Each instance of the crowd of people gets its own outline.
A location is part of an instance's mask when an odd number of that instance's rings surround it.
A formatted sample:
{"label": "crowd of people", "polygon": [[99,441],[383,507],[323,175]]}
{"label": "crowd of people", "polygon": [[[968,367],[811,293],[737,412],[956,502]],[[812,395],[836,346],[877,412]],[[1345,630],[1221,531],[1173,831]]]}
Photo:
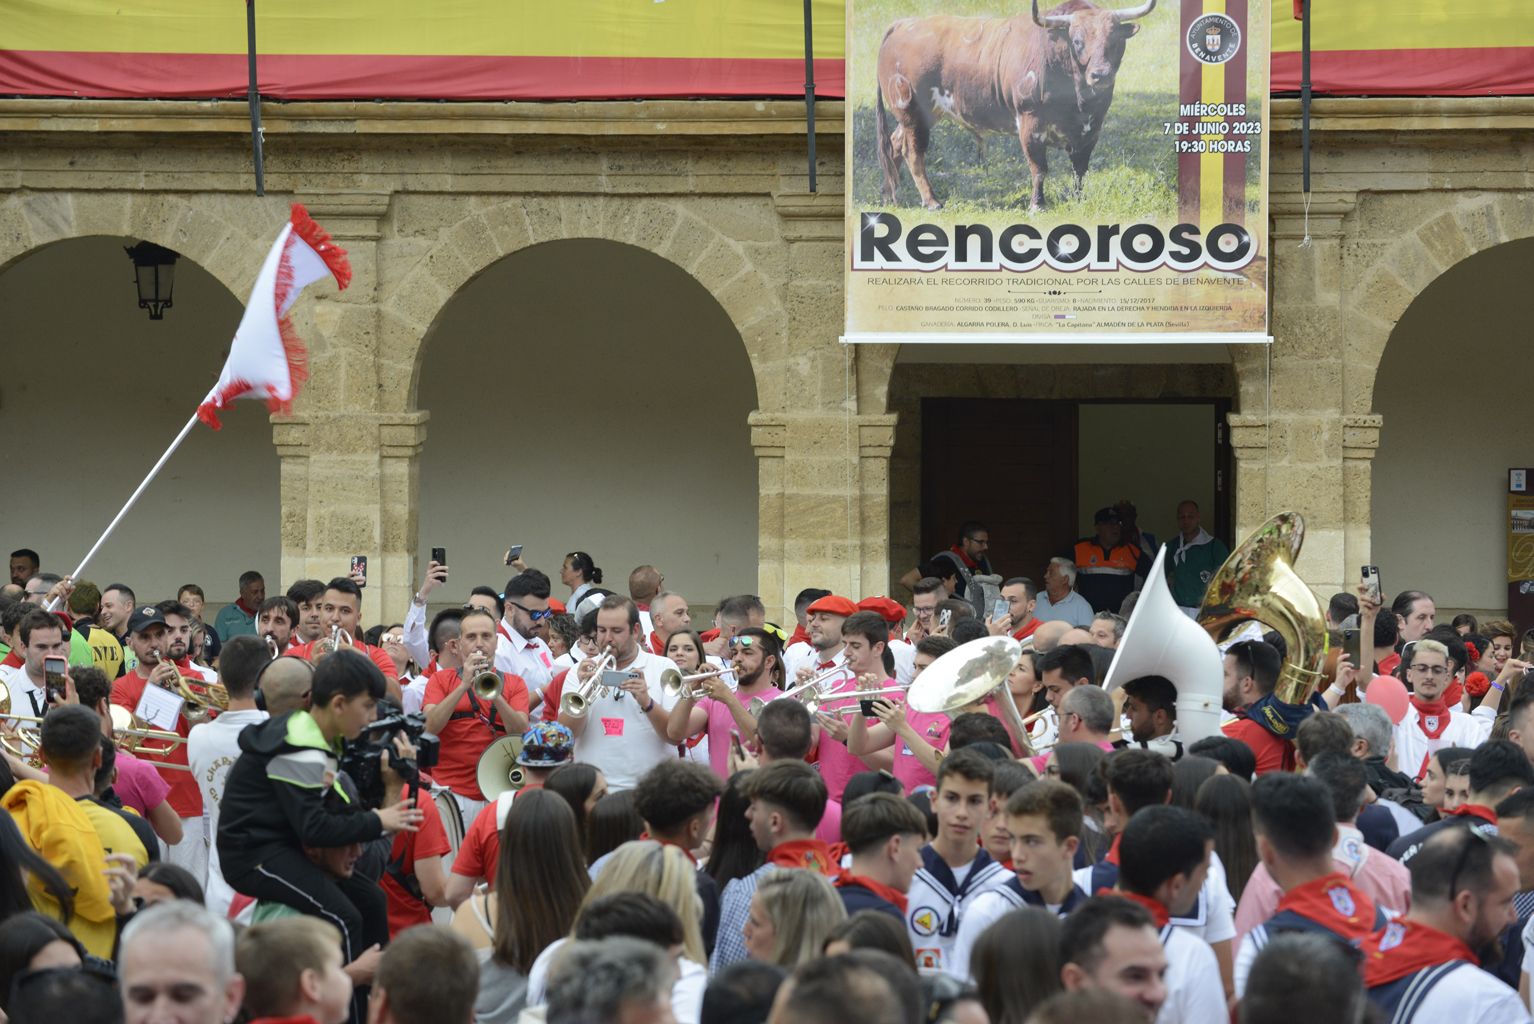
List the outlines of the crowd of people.
{"label": "crowd of people", "polygon": [[[1215,736],[1179,732],[1179,677],[1150,674],[1104,686],[1159,547],[1122,507],[1099,511],[1094,532],[1047,565],[1041,582],[993,573],[983,524],[964,523],[955,544],[903,578],[910,601],[803,590],[784,629],[753,594],[720,600],[707,630],[654,566],[636,567],[619,594],[585,551],[563,558],[558,581],[516,559],[506,585],[448,589],[449,567],[434,560],[398,622],[362,622],[363,574],[296,582],[271,597],[259,572],[239,577],[237,598],[208,622],[200,585],[149,604],[129,585],[60,578],[21,548],[1,597],[0,1020],[226,1024],[231,1021],[619,1024],[978,1024],[1435,1021],[1528,1022],[1534,950],[1534,701],[1529,644],[1507,621],[1439,623],[1429,594],[1404,590],[1387,605],[1366,585],[1331,598],[1322,623],[1336,651],[1321,681],[1294,699],[1294,663],[1282,636],[1253,623],[1221,644],[1226,722]],[[906,692],[959,645],[1006,636],[1018,658],[998,689],[944,713],[913,708]],[[1165,557],[1174,604],[1192,613],[1227,553],[1185,502]]]}

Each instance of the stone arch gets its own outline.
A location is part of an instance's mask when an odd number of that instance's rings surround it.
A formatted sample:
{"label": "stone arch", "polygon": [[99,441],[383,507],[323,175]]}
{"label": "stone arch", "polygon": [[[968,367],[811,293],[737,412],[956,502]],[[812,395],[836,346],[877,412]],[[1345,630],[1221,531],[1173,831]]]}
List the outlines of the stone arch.
{"label": "stone arch", "polygon": [[1354,229],[1343,249],[1345,366],[1344,413],[1362,417],[1374,412],[1374,389],[1380,363],[1391,334],[1412,301],[1445,271],[1471,256],[1506,242],[1534,236],[1534,196],[1527,192],[1464,192],[1454,193],[1360,194]]}
{"label": "stone arch", "polygon": [[250,289],[271,241],[287,217],[287,203],[279,200],[206,194],[194,196],[146,192],[21,191],[0,195],[0,272],[35,249],[63,240],[89,236],[124,236],[154,242],[195,261],[243,302]]}
{"label": "stone arch", "polygon": [[788,359],[787,317],[780,291],[782,272],[765,272],[742,238],[776,222],[769,198],[762,196],[760,218],[728,211],[742,200],[720,200],[717,207],[695,196],[676,201],[641,196],[592,195],[555,197],[525,196],[475,208],[441,230],[435,242],[380,296],[381,320],[380,370],[382,394],[407,396],[408,408],[415,408],[424,346],[435,318],[464,285],[504,257],[543,242],[579,239],[603,240],[638,247],[675,264],[707,289],[729,316],[746,349],[756,379],[759,409],[783,408],[786,396],[786,376],[778,371]]}

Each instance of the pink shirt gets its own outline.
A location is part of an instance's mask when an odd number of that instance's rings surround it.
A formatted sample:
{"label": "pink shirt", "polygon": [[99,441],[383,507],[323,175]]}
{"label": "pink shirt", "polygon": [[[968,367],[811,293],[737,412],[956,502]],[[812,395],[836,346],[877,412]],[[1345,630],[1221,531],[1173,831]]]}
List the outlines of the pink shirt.
{"label": "pink shirt", "polygon": [[[822,729],[818,749],[818,765],[831,800],[840,801],[847,783],[854,774],[871,769],[863,761],[850,753],[844,743],[838,742]],[[830,688],[830,693],[841,694],[851,693],[858,688],[850,670],[845,681]],[[842,707],[849,706],[855,713],[859,707],[855,702],[843,701],[833,706]]]}
{"label": "pink shirt", "polygon": [[[908,796],[918,786],[930,786],[935,784],[935,777],[912,751],[906,741],[896,736],[892,772]],[[946,714],[917,712],[907,707],[905,715],[907,721],[915,731],[940,753],[946,748],[952,722]]]}
{"label": "pink shirt", "polygon": [[170,786],[153,766],[119,749],[116,756],[115,763],[118,775],[112,788],[125,807],[130,807],[144,817],[153,809],[165,801],[170,790]]}
{"label": "pink shirt", "polygon": [[[704,698],[698,702],[698,707],[705,711],[707,718],[706,730],[710,767],[721,780],[729,780],[729,755],[731,747],[731,733],[738,733],[739,728],[727,704],[710,698]],[[782,696],[784,692],[775,686],[769,686],[754,696],[768,702]],[[742,703],[749,705],[752,698],[741,695]]]}
{"label": "pink shirt", "polygon": [[830,845],[834,845],[841,842],[840,826],[842,814],[842,807],[839,801],[828,799],[820,822],[815,829],[814,837]]}
{"label": "pink shirt", "polygon": [[[1339,824],[1339,843],[1334,849],[1335,868],[1372,899],[1378,908],[1389,915],[1404,914],[1410,909],[1410,874],[1405,866],[1378,850],[1365,846],[1358,830]],[[1273,916],[1284,892],[1260,862],[1243,890],[1235,917],[1238,944],[1247,933]]]}

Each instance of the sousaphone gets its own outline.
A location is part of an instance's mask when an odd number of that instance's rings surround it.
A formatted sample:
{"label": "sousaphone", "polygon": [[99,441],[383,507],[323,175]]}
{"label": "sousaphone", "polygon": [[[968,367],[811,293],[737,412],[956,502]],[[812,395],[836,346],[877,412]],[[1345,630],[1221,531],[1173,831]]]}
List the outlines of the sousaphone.
{"label": "sousaphone", "polygon": [[1306,703],[1323,677],[1328,645],[1324,615],[1317,597],[1293,569],[1304,541],[1305,521],[1299,513],[1283,511],[1262,525],[1235,550],[1212,578],[1197,617],[1199,625],[1216,641],[1250,620],[1278,633],[1287,649],[1274,695],[1282,702],[1296,705]]}
{"label": "sousaphone", "polygon": [[485,800],[493,802],[505,791],[522,788],[526,780],[526,770],[517,763],[523,748],[523,742],[520,736],[505,736],[494,741],[486,748],[478,762],[476,770],[476,780]]}
{"label": "sousaphone", "polygon": [[1185,745],[1220,733],[1223,689],[1223,665],[1218,648],[1208,632],[1178,607],[1167,583],[1164,567],[1168,549],[1165,545],[1159,551],[1104,678],[1104,689],[1111,692],[1136,679],[1146,676],[1163,676],[1176,687],[1176,738]]}

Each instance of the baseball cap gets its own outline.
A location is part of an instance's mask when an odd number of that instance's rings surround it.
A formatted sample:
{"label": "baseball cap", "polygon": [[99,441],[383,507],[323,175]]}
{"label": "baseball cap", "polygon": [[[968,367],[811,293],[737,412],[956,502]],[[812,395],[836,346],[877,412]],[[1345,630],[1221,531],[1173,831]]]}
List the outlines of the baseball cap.
{"label": "baseball cap", "polygon": [[151,605],[137,606],[129,618],[127,631],[130,635],[139,633],[152,626],[156,625],[165,626],[166,622],[163,614],[155,607]]}
{"label": "baseball cap", "polygon": [[534,725],[522,735],[523,746],[517,758],[517,763],[527,767],[555,767],[573,760],[574,739],[570,729],[556,722],[542,722]]}
{"label": "baseball cap", "polygon": [[1120,513],[1117,508],[1109,506],[1100,509],[1095,513],[1094,520],[1094,524],[1101,523],[1121,523],[1122,519]]}

